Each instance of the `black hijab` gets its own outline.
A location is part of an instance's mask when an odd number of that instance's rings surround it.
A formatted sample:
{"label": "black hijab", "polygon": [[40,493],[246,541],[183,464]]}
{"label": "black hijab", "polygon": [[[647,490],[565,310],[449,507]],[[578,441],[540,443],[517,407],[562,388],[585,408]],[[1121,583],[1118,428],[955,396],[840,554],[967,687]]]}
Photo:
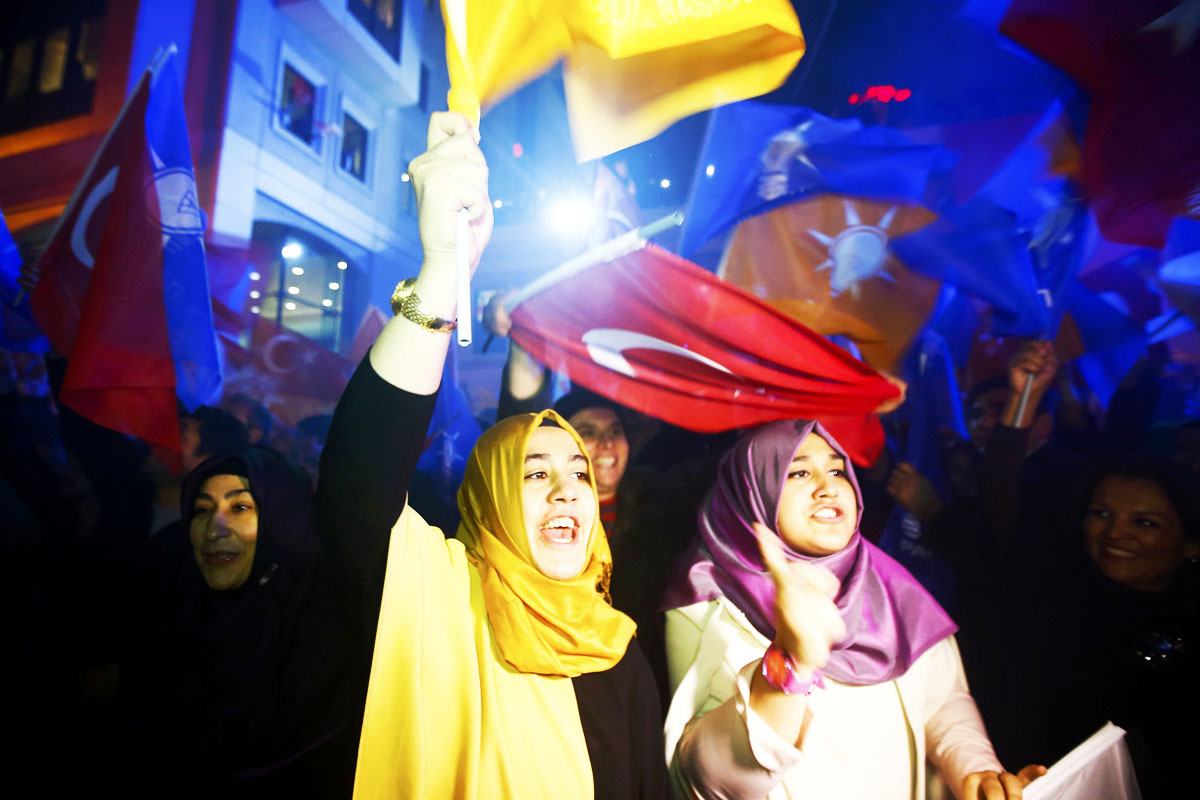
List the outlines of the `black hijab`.
{"label": "black hijab", "polygon": [[[162,610],[145,635],[128,675],[130,735],[146,743],[152,772],[164,777],[195,777],[221,781],[272,773],[346,728],[345,675],[351,649],[328,581],[322,578],[309,475],[278,453],[264,447],[247,447],[237,454],[207,460],[186,477],[181,492],[182,523],[158,535],[171,537],[161,544],[170,551],[169,582],[159,600]],[[193,557],[188,531],[196,496],[207,478],[223,474],[244,475],[258,510],[258,535],[250,577],[237,589],[219,591],[208,588]]]}

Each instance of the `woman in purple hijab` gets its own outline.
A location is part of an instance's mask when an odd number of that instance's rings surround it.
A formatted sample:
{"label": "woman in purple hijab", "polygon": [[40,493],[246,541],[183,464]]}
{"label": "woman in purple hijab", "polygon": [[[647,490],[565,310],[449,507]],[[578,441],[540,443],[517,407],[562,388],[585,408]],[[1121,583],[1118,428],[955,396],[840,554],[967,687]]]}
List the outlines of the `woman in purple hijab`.
{"label": "woman in purple hijab", "polygon": [[725,457],[697,518],[701,536],[687,560],[687,569],[668,590],[666,633],[673,698],[666,722],[667,757],[678,789],[689,798],[860,798],[910,800],[924,797],[925,760],[930,759],[959,798],[1020,798],[1021,787],[1043,770],[1032,765],[1016,775],[1005,772],[994,754],[964,678],[951,619],[906,570],[859,534],[862,498],[851,466],[839,445],[819,423],[795,419],[767,424],[745,435]]}

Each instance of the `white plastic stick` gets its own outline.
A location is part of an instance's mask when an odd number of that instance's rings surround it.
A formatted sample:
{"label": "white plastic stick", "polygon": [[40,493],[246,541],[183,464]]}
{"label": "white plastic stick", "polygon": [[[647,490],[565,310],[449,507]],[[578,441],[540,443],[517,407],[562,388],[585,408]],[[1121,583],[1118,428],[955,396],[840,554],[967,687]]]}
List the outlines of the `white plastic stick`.
{"label": "white plastic stick", "polygon": [[1027,372],[1027,377],[1021,394],[1014,424],[1019,425],[1025,414],[1030,399],[1034,376],[1032,372]]}
{"label": "white plastic stick", "polygon": [[470,281],[469,222],[468,210],[464,207],[458,211],[456,222],[456,260],[457,282],[457,332],[459,345],[465,347],[470,345],[472,340],[472,319],[473,311]]}

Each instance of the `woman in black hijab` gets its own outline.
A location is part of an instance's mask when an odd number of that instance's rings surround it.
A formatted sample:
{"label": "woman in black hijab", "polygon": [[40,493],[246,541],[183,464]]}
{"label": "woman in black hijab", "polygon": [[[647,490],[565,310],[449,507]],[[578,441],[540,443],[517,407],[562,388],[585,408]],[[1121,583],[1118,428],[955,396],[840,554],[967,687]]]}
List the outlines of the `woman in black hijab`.
{"label": "woman in black hijab", "polygon": [[252,446],[235,455],[211,459],[194,469],[182,486],[182,526],[162,533],[168,556],[156,571],[155,601],[147,605],[150,618],[122,672],[118,698],[122,736],[121,781],[135,780],[151,790],[200,794],[217,789],[256,793],[301,789],[304,796],[338,796],[349,793],[358,728],[350,682],[350,641],[320,561],[308,475],[273,450]]}

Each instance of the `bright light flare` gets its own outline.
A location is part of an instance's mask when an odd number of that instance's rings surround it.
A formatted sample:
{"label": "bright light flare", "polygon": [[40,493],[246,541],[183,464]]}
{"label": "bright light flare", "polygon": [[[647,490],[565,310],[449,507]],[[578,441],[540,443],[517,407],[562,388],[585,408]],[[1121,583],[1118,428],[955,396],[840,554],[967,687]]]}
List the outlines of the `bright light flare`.
{"label": "bright light flare", "polygon": [[572,195],[560,199],[551,205],[546,214],[548,224],[559,234],[582,233],[587,229],[594,214],[592,204],[589,199],[578,195]]}
{"label": "bright light flare", "polygon": [[283,247],[280,252],[282,257],[286,259],[291,259],[298,258],[303,255],[304,249],[299,243],[294,242],[290,242]]}

